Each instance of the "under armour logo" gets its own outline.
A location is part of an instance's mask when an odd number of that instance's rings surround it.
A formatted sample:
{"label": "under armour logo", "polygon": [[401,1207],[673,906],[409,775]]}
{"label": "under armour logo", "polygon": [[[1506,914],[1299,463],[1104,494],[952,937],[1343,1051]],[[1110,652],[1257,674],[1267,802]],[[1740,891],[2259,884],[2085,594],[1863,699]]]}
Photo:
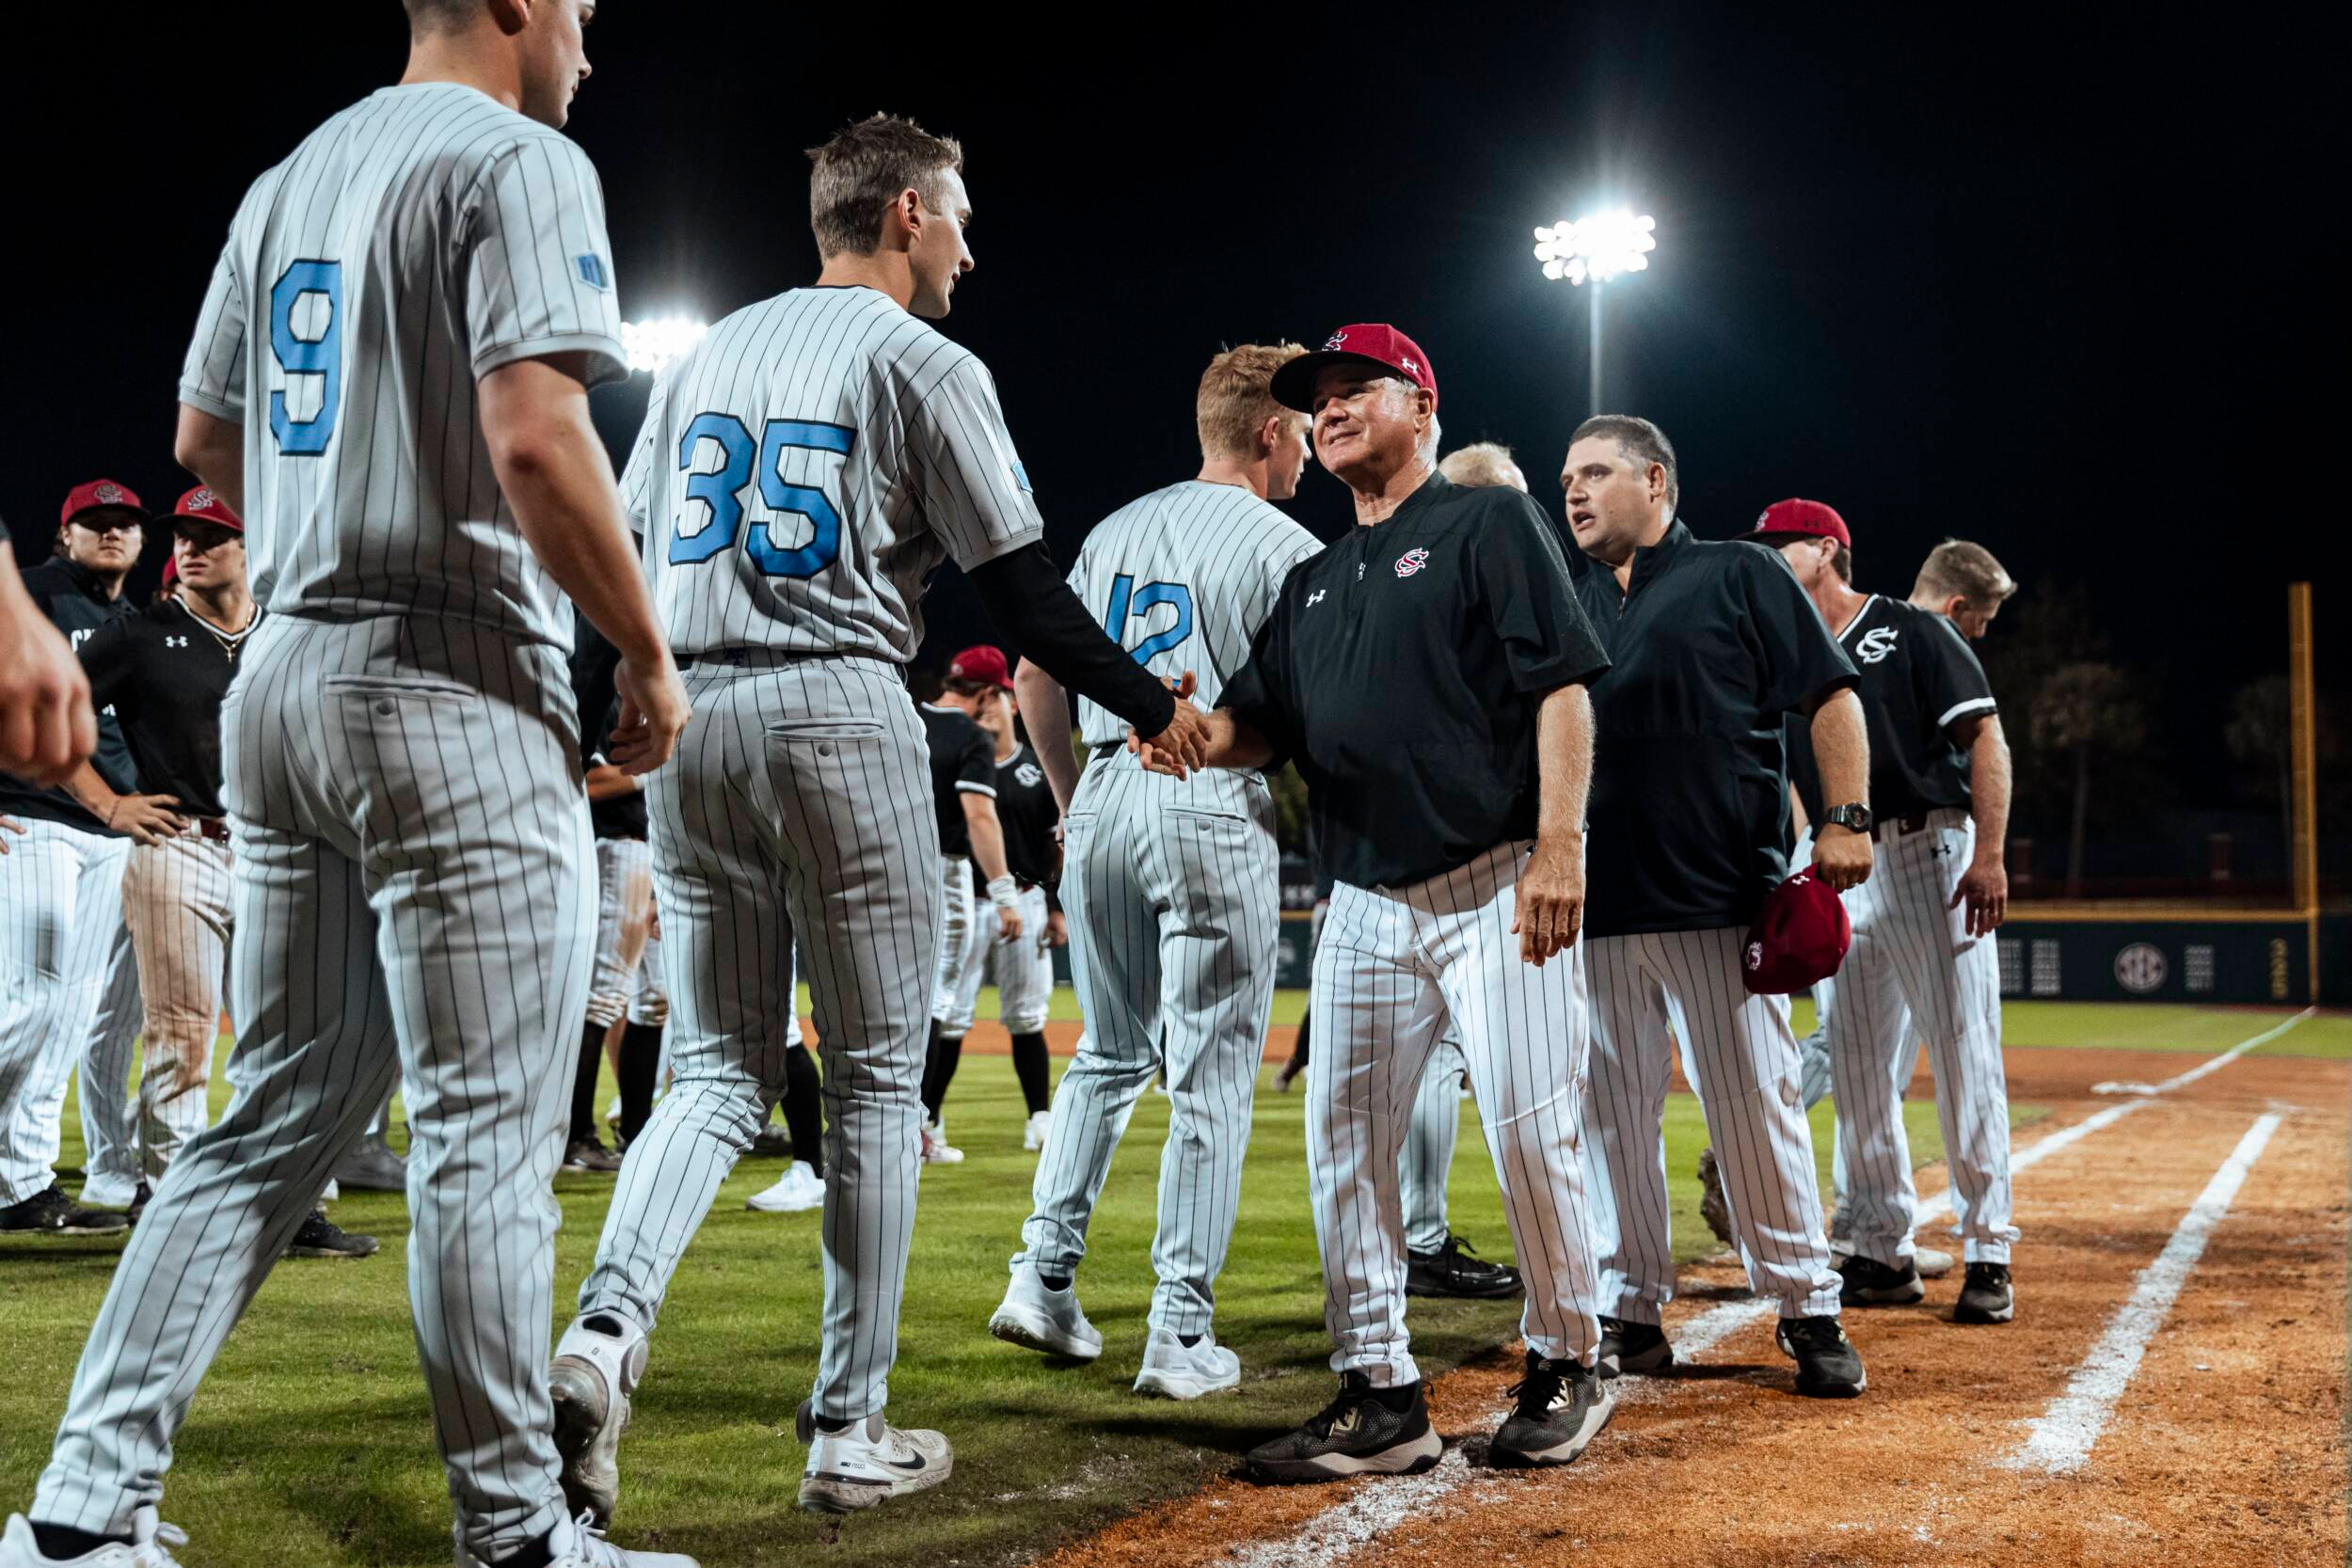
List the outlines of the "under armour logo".
{"label": "under armour logo", "polygon": [[1319,590],[1311,594],[1306,600],[1306,605],[1311,608],[1327,596],[1327,590]]}
{"label": "under armour logo", "polygon": [[1881,661],[1894,651],[1898,635],[1896,628],[1881,627],[1871,630],[1860,639],[1856,646],[1856,656],[1866,663],[1874,664]]}
{"label": "under armour logo", "polygon": [[1408,356],[1400,357],[1400,367],[1409,373],[1418,373],[1420,368],[1414,359]]}
{"label": "under armour logo", "polygon": [[185,647],[189,641],[185,636],[174,635],[167,635],[165,640],[166,647]]}

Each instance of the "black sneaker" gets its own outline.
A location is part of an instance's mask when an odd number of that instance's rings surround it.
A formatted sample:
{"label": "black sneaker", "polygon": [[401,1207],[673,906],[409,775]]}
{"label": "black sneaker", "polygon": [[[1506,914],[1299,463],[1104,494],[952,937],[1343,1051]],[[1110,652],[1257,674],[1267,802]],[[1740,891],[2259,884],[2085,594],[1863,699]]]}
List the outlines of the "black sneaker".
{"label": "black sneaker", "polygon": [[1701,1187],[1700,1213],[1703,1220],[1721,1243],[1726,1246],[1736,1245],[1716,1152],[1710,1148],[1702,1150],[1697,1165],[1697,1175]]}
{"label": "black sneaker", "polygon": [[1409,1403],[1402,1410],[1391,1409],[1382,1400],[1403,1391],[1372,1389],[1367,1376],[1358,1370],[1343,1374],[1339,1397],[1302,1427],[1250,1450],[1246,1460],[1257,1479],[1279,1481],[1322,1481],[1363,1474],[1417,1474],[1434,1466],[1442,1453],[1442,1442],[1429,1422],[1422,1384],[1411,1385]]}
{"label": "black sneaker", "polygon": [[378,1250],[379,1243],[375,1237],[347,1233],[328,1220],[323,1210],[314,1210],[298,1229],[288,1248],[286,1256],[292,1258],[335,1258],[357,1259],[368,1257]]}
{"label": "black sneaker", "polygon": [[1906,1258],[1899,1266],[1892,1266],[1855,1253],[1836,1267],[1844,1281],[1840,1296],[1843,1303],[1859,1306],[1913,1306],[1925,1299],[1925,1287],[1914,1262]]}
{"label": "black sneaker", "polygon": [[1778,1346],[1797,1362],[1796,1392],[1814,1398],[1853,1398],[1867,1388],[1867,1377],[1859,1353],[1845,1334],[1837,1317],[1811,1316],[1780,1320],[1777,1335]]}
{"label": "black sneaker", "polygon": [[133,1201],[126,1212],[126,1219],[129,1225],[135,1227],[140,1221],[153,1196],[152,1185],[143,1178],[136,1189]]}
{"label": "black sneaker", "polygon": [[1964,1282],[1954,1311],[1955,1323],[1988,1324],[2010,1322],[2014,1315],[2014,1298],[2010,1267],[2004,1262],[1969,1262],[1965,1268]]}
{"label": "black sneaker", "polygon": [[1600,1333],[1597,1362],[1598,1375],[1606,1380],[1634,1373],[1656,1373],[1672,1365],[1674,1358],[1672,1347],[1659,1325],[1640,1323],[1604,1316],[1598,1319]]}
{"label": "black sneaker", "polygon": [[1481,1260],[1464,1239],[1449,1233],[1440,1250],[1426,1253],[1408,1250],[1406,1291],[1408,1296],[1449,1296],[1477,1299],[1491,1299],[1520,1293],[1522,1278],[1515,1268]]}
{"label": "black sneaker", "polygon": [[622,1165],[622,1158],[605,1148],[598,1139],[592,1137],[574,1141],[568,1146],[563,1167],[566,1171],[604,1174],[617,1173]]}
{"label": "black sneaker", "polygon": [[70,1235],[98,1235],[125,1230],[130,1223],[122,1212],[77,1207],[55,1182],[31,1197],[0,1210],[0,1233],[20,1232]]}
{"label": "black sneaker", "polygon": [[1527,1374],[1508,1390],[1517,1405],[1491,1440],[1490,1461],[1499,1466],[1535,1466],[1565,1465],[1576,1460],[1614,1414],[1614,1392],[1600,1382],[1597,1373],[1572,1361],[1542,1359],[1532,1350],[1527,1353]]}

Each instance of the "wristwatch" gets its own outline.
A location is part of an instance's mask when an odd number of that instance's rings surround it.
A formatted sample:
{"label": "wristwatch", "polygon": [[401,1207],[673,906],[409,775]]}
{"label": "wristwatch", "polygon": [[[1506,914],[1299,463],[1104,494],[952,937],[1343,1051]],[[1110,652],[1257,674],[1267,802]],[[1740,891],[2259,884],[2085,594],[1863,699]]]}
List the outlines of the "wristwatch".
{"label": "wristwatch", "polygon": [[1859,803],[1848,803],[1832,808],[1823,815],[1824,824],[1840,826],[1857,833],[1868,833],[1872,823],[1872,815],[1867,805]]}

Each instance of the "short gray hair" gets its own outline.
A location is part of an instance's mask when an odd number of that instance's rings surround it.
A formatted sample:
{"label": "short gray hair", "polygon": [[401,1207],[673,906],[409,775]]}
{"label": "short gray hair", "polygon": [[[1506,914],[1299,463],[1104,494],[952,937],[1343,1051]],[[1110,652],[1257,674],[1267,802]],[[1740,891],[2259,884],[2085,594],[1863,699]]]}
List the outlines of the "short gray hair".
{"label": "short gray hair", "polygon": [[1509,446],[1495,441],[1482,441],[1463,447],[1447,455],[1438,467],[1441,474],[1454,483],[1468,486],[1511,485],[1518,469]]}
{"label": "short gray hair", "polygon": [[1641,417],[1613,414],[1591,417],[1577,427],[1570,438],[1570,446],[1587,438],[1599,437],[1613,440],[1624,457],[1645,468],[1652,463],[1661,466],[1665,476],[1665,497],[1670,513],[1678,507],[1679,486],[1677,459],[1674,447],[1660,426]]}
{"label": "short gray hair", "polygon": [[932,135],[904,117],[877,114],[842,129],[829,143],[807,151],[813,166],[810,182],[811,221],[821,258],[842,254],[873,255],[879,244],[883,217],[903,191],[916,189],[928,208],[938,213],[946,201],[941,175],[962,170],[964,153],[956,140]]}

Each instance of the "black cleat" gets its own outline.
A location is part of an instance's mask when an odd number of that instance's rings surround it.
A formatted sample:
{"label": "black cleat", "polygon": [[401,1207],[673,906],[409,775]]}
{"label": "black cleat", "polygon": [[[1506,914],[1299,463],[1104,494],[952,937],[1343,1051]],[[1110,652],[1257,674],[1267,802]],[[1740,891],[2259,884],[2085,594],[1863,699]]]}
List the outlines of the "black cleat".
{"label": "black cleat", "polygon": [[1703,1150],[1697,1163],[1697,1177],[1701,1186],[1700,1215],[1721,1243],[1726,1246],[1736,1246],[1718,1160],[1712,1147]]}
{"label": "black cleat", "polygon": [[129,1222],[123,1213],[77,1206],[54,1183],[22,1202],[0,1209],[0,1233],[35,1233],[81,1236],[107,1234],[127,1229]]}
{"label": "black cleat", "polygon": [[1490,1461],[1498,1466],[1541,1466],[1565,1465],[1577,1459],[1613,1415],[1615,1393],[1601,1382],[1597,1372],[1572,1361],[1542,1359],[1532,1350],[1527,1353],[1527,1374],[1508,1390],[1518,1402],[1492,1439],[1489,1450]]}
{"label": "black cleat", "polygon": [[1914,1262],[1907,1259],[1896,1267],[1855,1253],[1836,1267],[1844,1282],[1840,1297],[1844,1303],[1859,1306],[1905,1306],[1918,1304],[1925,1296],[1925,1287]]}
{"label": "black cleat", "polygon": [[1278,1481],[1322,1481],[1366,1474],[1417,1474],[1434,1466],[1442,1453],[1442,1442],[1429,1422],[1422,1384],[1412,1385],[1410,1402],[1402,1411],[1390,1409],[1381,1396],[1392,1397],[1401,1390],[1374,1390],[1362,1371],[1343,1373],[1340,1395],[1302,1427],[1250,1450],[1246,1461],[1256,1479]]}
{"label": "black cleat", "polygon": [[1441,1249],[1427,1253],[1408,1251],[1406,1291],[1408,1296],[1449,1296],[1476,1299],[1491,1299],[1520,1293],[1522,1279],[1516,1268],[1481,1260],[1464,1239],[1449,1233]]}
{"label": "black cleat", "polygon": [[1861,1357],[1836,1317],[1811,1316],[1781,1320],[1777,1333],[1778,1346],[1797,1362],[1796,1392],[1815,1398],[1853,1398],[1867,1388],[1867,1377]]}
{"label": "black cleat", "polygon": [[153,1196],[151,1183],[143,1178],[137,1186],[133,1201],[126,1211],[126,1221],[134,1227],[140,1221]]}
{"label": "black cleat", "polygon": [[292,1258],[331,1258],[362,1259],[378,1251],[379,1243],[375,1237],[346,1233],[327,1219],[323,1210],[314,1210],[298,1229],[289,1245],[286,1256]]}
{"label": "black cleat", "polygon": [[1659,1325],[1640,1323],[1604,1316],[1598,1319],[1600,1333],[1597,1371],[1601,1378],[1611,1379],[1629,1374],[1649,1374],[1661,1372],[1674,1363],[1673,1348]]}
{"label": "black cleat", "polygon": [[1953,1321],[1959,1323],[1988,1324],[2010,1322],[2014,1315],[2014,1299],[2010,1267],[2004,1262],[1969,1262],[1965,1268],[1964,1282],[1954,1311]]}
{"label": "black cleat", "polygon": [[568,1146],[562,1168],[565,1171],[612,1175],[620,1170],[623,1163],[621,1156],[605,1148],[598,1138],[592,1137],[572,1141]]}

